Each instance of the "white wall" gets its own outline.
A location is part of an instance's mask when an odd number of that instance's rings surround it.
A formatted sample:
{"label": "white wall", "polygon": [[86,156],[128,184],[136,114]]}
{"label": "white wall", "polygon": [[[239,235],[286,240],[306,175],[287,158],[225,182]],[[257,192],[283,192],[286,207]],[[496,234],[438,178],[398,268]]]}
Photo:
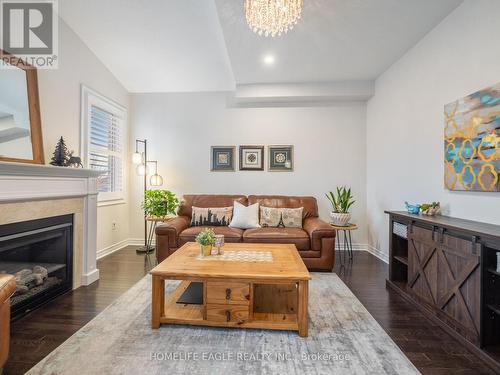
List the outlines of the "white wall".
{"label": "white wall", "polygon": [[[340,104],[328,107],[226,108],[226,93],[192,93],[188,94],[136,94],[131,96],[131,146],[135,138],[148,138],[149,159],[158,160],[161,174],[165,182],[163,188],[169,189],[180,195],[188,193],[219,193],[309,195],[315,196],[318,200],[321,217],[328,219],[329,207],[324,193],[344,184],[352,187],[357,201],[353,209],[354,221],[359,223],[361,228],[365,228],[366,204],[366,179],[365,104]],[[258,145],[291,144],[295,146],[294,173],[260,171],[210,172],[210,145],[242,145]],[[141,178],[131,173],[131,236],[137,238],[142,236],[142,216],[139,206],[142,198]],[[361,229],[352,241],[362,244],[366,243],[365,230]]]}
{"label": "white wall", "polygon": [[383,211],[387,209],[402,209],[404,200],[412,202],[441,201],[449,215],[475,220],[500,224],[500,193],[449,192],[443,188],[443,106],[448,103],[500,81],[500,49],[498,45],[500,4],[499,0],[467,0],[441,23],[376,81],[375,96],[369,101],[367,111],[367,207],[369,243],[386,254],[388,250],[388,220]]}
{"label": "white wall", "polygon": [[[42,128],[44,144],[45,163],[49,163],[55,146],[59,137],[63,136],[70,150],[74,150],[76,155],[80,155],[80,85],[84,84],[128,108],[129,104],[129,97],[127,92],[123,87],[88,48],[64,22],[60,19],[59,30],[59,68],[55,70],[38,70]],[[128,238],[129,227],[128,222],[128,204],[98,207],[98,230],[97,247],[98,251]],[[111,224],[115,220],[118,227],[115,231],[111,231]]]}

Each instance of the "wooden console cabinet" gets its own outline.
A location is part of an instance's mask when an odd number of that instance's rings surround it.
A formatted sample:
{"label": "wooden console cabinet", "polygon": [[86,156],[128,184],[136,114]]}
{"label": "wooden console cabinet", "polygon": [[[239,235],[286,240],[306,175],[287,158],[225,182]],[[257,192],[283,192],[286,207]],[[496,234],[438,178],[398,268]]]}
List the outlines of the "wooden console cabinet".
{"label": "wooden console cabinet", "polygon": [[500,226],[443,216],[433,217],[409,214],[405,212],[385,211],[390,216],[389,273],[387,285],[416,306],[419,310],[478,355],[496,370],[500,372],[500,273],[496,272],[496,253],[500,251]]}

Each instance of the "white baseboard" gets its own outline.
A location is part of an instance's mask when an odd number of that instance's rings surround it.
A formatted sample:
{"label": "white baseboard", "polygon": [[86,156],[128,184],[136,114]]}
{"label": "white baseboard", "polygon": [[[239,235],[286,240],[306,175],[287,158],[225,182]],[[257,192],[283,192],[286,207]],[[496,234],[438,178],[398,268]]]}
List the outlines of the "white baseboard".
{"label": "white baseboard", "polygon": [[366,251],[367,251],[372,254],[386,263],[388,263],[388,254],[385,253],[375,247],[368,244],[366,246]]}
{"label": "white baseboard", "polygon": [[[367,246],[366,244],[354,243],[352,245],[352,250],[355,251],[367,251]],[[346,250],[346,248],[344,246],[343,241],[342,242],[341,240],[340,247],[336,241],[335,245],[335,249],[338,250]]]}
{"label": "white baseboard", "polygon": [[99,279],[99,271],[100,270],[96,269],[91,272],[87,274],[82,275],[81,280],[81,285],[83,286],[87,286],[91,284]]}
{"label": "white baseboard", "polygon": [[[144,245],[144,239],[142,238],[129,238],[124,240],[123,240],[97,251],[97,259],[100,259],[111,254],[128,246],[140,246]],[[155,241],[153,238],[152,244],[153,246],[155,245]]]}
{"label": "white baseboard", "polygon": [[[140,246],[144,245],[144,238],[129,238],[128,241],[128,245],[131,246]],[[154,247],[155,243],[155,239],[152,240],[152,244]]]}
{"label": "white baseboard", "polygon": [[104,248],[97,251],[97,259],[100,259],[117,251],[129,245],[129,239],[126,239]]}

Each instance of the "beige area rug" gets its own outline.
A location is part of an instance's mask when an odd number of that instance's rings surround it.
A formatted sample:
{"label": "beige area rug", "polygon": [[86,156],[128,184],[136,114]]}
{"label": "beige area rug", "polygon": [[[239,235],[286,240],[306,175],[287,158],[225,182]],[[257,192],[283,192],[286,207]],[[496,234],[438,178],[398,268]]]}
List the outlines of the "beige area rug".
{"label": "beige area rug", "polygon": [[[201,327],[173,325],[154,330],[150,328],[151,277],[146,276],[111,305],[28,372],[28,374],[253,374],[399,374],[419,374],[417,370],[336,274],[313,273],[310,288],[309,313],[309,337],[301,338],[295,332]],[[174,283],[167,283],[171,289]]]}

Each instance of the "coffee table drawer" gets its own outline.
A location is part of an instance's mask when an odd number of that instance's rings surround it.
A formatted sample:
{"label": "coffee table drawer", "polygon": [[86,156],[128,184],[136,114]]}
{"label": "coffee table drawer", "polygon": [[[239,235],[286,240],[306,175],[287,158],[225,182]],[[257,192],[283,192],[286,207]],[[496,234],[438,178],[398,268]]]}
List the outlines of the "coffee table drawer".
{"label": "coffee table drawer", "polygon": [[207,304],[236,304],[241,305],[245,304],[248,305],[250,298],[250,285],[247,283],[228,283],[222,282],[208,281],[207,284],[206,295],[207,293]]}
{"label": "coffee table drawer", "polygon": [[207,320],[215,322],[223,322],[237,324],[242,324],[248,321],[249,317],[249,306],[245,305],[223,305],[207,304]]}

